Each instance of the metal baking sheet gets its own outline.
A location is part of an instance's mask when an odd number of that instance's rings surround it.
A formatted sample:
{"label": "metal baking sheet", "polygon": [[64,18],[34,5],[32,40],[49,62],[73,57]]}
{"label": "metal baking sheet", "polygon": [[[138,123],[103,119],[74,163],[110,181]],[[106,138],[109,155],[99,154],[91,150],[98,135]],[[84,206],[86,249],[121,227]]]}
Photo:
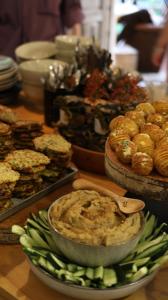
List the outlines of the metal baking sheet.
{"label": "metal baking sheet", "polygon": [[44,188],[35,194],[25,199],[22,199],[12,198],[12,201],[13,205],[7,209],[1,212],[0,213],[0,222],[12,215],[16,213],[18,211],[24,208],[34,202],[38,200],[54,190],[70,181],[74,179],[78,171],[78,169],[74,167],[70,167],[68,170],[68,173],[53,183],[45,183]]}

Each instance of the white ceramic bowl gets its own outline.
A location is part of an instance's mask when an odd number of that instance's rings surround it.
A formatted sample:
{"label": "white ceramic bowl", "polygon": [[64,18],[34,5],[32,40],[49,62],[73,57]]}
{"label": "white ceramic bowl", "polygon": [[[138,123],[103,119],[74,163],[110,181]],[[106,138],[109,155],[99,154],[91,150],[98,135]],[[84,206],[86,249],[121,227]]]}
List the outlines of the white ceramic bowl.
{"label": "white ceramic bowl", "polygon": [[15,54],[18,61],[19,62],[27,60],[32,60],[41,59],[50,58],[55,56],[56,50],[55,44],[54,42],[42,41],[36,41],[27,43],[21,45],[15,49]]}
{"label": "white ceramic bowl", "polygon": [[52,59],[44,59],[42,60],[32,60],[23,62],[19,65],[19,69],[23,82],[26,82],[31,83],[34,85],[42,85],[42,78],[46,78],[49,72],[49,67],[52,65],[56,65],[54,66],[60,65],[64,66],[66,65],[65,62],[60,61]]}
{"label": "white ceramic bowl", "polygon": [[80,45],[85,47],[90,45],[93,44],[93,40],[89,37],[84,36],[68,35],[59,35],[55,37],[55,41],[57,49],[66,50],[64,49],[71,51],[75,50],[75,49],[76,46],[79,40],[80,44]]}
{"label": "white ceramic bowl", "polygon": [[59,280],[51,276],[40,268],[36,266],[35,267],[29,259],[28,260],[29,262],[32,270],[37,277],[45,284],[51,288],[61,293],[73,298],[90,300],[88,299],[97,300],[102,300],[120,299],[127,296],[132,294],[152,281],[152,280],[156,274],[156,272],[154,272],[137,281],[133,283],[127,284],[123,286],[116,288],[99,289],[97,288],[88,288],[76,285]]}

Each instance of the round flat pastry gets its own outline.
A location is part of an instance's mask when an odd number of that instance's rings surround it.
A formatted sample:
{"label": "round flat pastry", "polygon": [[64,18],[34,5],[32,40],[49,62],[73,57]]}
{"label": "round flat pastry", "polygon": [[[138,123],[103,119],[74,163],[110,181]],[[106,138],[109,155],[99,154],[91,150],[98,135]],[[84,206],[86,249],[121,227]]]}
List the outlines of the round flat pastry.
{"label": "round flat pastry", "polygon": [[5,161],[9,163],[14,170],[18,170],[22,171],[26,170],[33,171],[33,168],[37,169],[41,167],[41,165],[43,166],[49,164],[50,160],[47,156],[43,154],[32,150],[26,149],[22,150],[16,150],[10,153],[6,156]]}

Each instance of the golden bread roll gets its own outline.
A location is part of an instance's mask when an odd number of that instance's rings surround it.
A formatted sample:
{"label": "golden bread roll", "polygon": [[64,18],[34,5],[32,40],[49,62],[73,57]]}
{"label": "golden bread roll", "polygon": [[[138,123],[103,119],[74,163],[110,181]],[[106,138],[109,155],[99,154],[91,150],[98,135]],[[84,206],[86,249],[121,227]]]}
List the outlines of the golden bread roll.
{"label": "golden bread roll", "polygon": [[141,111],[143,111],[146,117],[147,116],[151,114],[155,113],[155,109],[152,104],[148,102],[143,102],[145,103],[141,103],[136,106],[136,110]]}
{"label": "golden bread roll", "polygon": [[160,127],[162,127],[163,123],[164,125],[165,119],[164,115],[163,115],[159,113],[156,113],[148,115],[147,119],[147,123],[152,123],[159,126]]}
{"label": "golden bread roll", "polygon": [[155,167],[159,174],[161,174],[163,176],[168,176],[168,149],[167,145],[161,145],[161,146],[156,148],[154,152],[154,163]]}
{"label": "golden bread roll", "polygon": [[122,142],[120,141],[130,140],[130,138],[128,134],[123,130],[125,129],[116,129],[112,131],[111,131],[109,135],[109,143],[113,151],[114,150],[115,150],[118,143]]}
{"label": "golden bread roll", "polygon": [[110,122],[110,130],[117,129],[121,128],[122,129],[127,132],[127,134],[131,137],[135,136],[139,131],[138,125],[132,120],[130,118],[122,116],[119,116],[115,118]]}
{"label": "golden bread roll", "polygon": [[167,146],[168,149],[168,136],[163,137],[157,144],[156,147],[161,147],[163,145]]}
{"label": "golden bread roll", "polygon": [[168,113],[163,113],[162,115],[164,116],[165,122],[168,122]]}
{"label": "golden bread roll", "polygon": [[109,125],[109,128],[111,131],[117,128],[118,128],[118,127],[123,119],[125,119],[125,116],[122,115],[118,115],[118,116],[112,119]]}
{"label": "golden bread roll", "polygon": [[137,152],[139,152],[146,153],[152,157],[153,155],[154,147],[154,143],[149,135],[145,133],[140,133],[138,134],[134,137],[132,141],[136,144],[137,148]]}
{"label": "golden bread roll", "polygon": [[162,125],[162,128],[165,132],[166,136],[168,136],[168,121],[166,122]]}
{"label": "golden bread roll", "polygon": [[145,123],[144,113],[143,111],[133,110],[134,111],[130,111],[126,112],[125,116],[131,119],[140,127]]}
{"label": "golden bread roll", "polygon": [[151,123],[147,123],[143,125],[141,129],[141,133],[145,133],[149,135],[154,142],[155,143],[157,144],[158,141],[162,139],[165,135],[165,133],[163,129],[162,129],[157,125]]}
{"label": "golden bread roll", "polygon": [[133,155],[132,160],[132,168],[136,174],[143,175],[145,176],[150,174],[153,169],[153,161],[152,157],[145,153],[139,152],[137,152]]}
{"label": "golden bread roll", "polygon": [[160,113],[164,113],[163,114],[165,113],[168,114],[168,102],[166,101],[155,101],[157,102],[153,102],[153,105],[156,111],[156,112]]}
{"label": "golden bread roll", "polygon": [[124,163],[126,164],[131,163],[132,157],[136,152],[137,150],[136,144],[131,141],[127,140],[128,141],[123,141],[116,146],[116,154],[119,160]]}

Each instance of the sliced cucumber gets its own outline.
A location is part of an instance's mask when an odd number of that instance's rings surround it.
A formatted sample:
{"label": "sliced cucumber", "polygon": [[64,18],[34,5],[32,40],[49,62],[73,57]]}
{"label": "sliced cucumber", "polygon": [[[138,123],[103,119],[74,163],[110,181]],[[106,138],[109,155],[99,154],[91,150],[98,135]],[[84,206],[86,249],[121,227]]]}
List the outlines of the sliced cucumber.
{"label": "sliced cucumber", "polygon": [[136,251],[137,253],[138,254],[155,245],[158,245],[159,244],[166,239],[167,235],[168,234],[164,233],[163,234],[157,237],[157,238],[150,241],[146,241],[142,243],[138,246]]}
{"label": "sliced cucumber", "polygon": [[94,269],[90,267],[88,267],[87,269],[86,267],[86,270],[85,274],[87,278],[91,280],[94,279]]}
{"label": "sliced cucumber", "polygon": [[67,264],[67,267],[68,271],[73,272],[75,272],[77,269],[77,265],[73,264]]}
{"label": "sliced cucumber", "polygon": [[25,251],[24,249],[25,253],[26,253],[33,257],[36,256],[40,257],[41,256],[46,258],[48,253],[48,251],[44,250],[40,250],[33,248],[31,248],[27,247],[26,249],[25,247]]}
{"label": "sliced cucumber", "polygon": [[103,279],[104,270],[103,266],[98,266],[100,267],[96,267],[94,270],[94,278],[97,279]]}
{"label": "sliced cucumber", "polygon": [[22,234],[24,235],[21,235],[19,240],[21,245],[26,248],[31,248],[36,245],[35,241],[29,236],[26,234]]}
{"label": "sliced cucumber", "polygon": [[135,259],[131,261],[131,260],[127,262],[120,263],[120,266],[126,266],[132,264],[136,264],[137,267],[143,266],[144,265],[148,262],[150,261],[150,257],[144,257],[146,258]]}
{"label": "sliced cucumber", "polygon": [[115,270],[111,268],[104,268],[103,280],[103,284],[107,287],[110,287],[116,284],[117,284],[117,278]]}
{"label": "sliced cucumber", "polygon": [[11,229],[12,233],[19,235],[21,235],[25,234],[25,232],[24,228],[18,225],[13,225]]}
{"label": "sliced cucumber", "polygon": [[45,257],[40,256],[38,260],[38,263],[39,265],[50,273],[54,275],[55,275],[55,268],[54,267],[49,261],[44,258]]}
{"label": "sliced cucumber", "polygon": [[37,230],[33,228],[29,228],[29,231],[30,235],[36,244],[36,246],[38,246],[48,249],[50,249],[48,244],[46,243]]}
{"label": "sliced cucumber", "polygon": [[131,283],[132,282],[136,281],[142,278],[146,275],[148,274],[148,268],[145,266],[141,268],[134,274],[132,276],[130,279]]}
{"label": "sliced cucumber", "polygon": [[155,216],[154,215],[150,215],[148,220],[146,222],[143,233],[142,234],[140,241],[144,241],[146,239],[151,235],[153,231],[155,226],[156,226],[157,221]]}
{"label": "sliced cucumber", "polygon": [[48,257],[53,264],[58,267],[62,269],[67,269],[67,267],[65,263],[59,259],[58,258],[55,254],[51,253],[50,254],[49,252]]}
{"label": "sliced cucumber", "polygon": [[39,216],[44,223],[48,226],[48,212],[45,210],[40,210],[38,214],[39,214]]}
{"label": "sliced cucumber", "polygon": [[165,245],[166,247],[167,242],[165,241],[166,242],[162,242],[156,245],[152,246],[148,248],[144,251],[136,256],[137,259],[142,258],[144,258],[148,256],[153,256],[155,255],[164,248]]}

